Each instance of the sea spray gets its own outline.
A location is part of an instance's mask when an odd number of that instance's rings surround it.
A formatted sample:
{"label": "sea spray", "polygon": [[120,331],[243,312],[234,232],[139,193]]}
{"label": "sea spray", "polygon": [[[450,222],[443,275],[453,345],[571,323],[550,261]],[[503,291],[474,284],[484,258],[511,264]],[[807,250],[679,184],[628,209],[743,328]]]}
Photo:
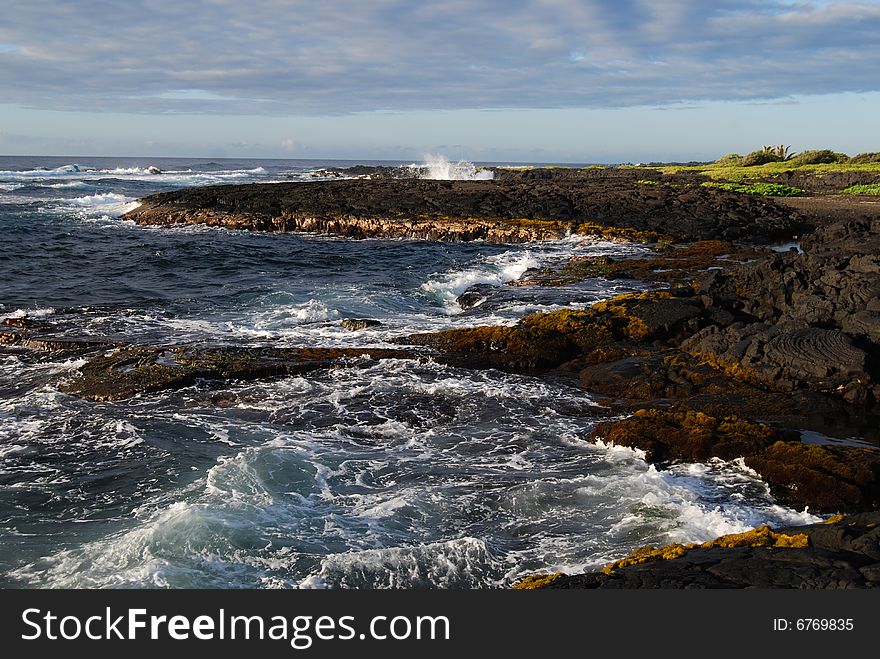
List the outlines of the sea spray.
{"label": "sea spray", "polygon": [[454,162],[449,161],[446,157],[440,154],[427,154],[422,165],[413,164],[409,167],[415,170],[419,178],[434,180],[492,180],[494,176],[493,171],[486,169],[478,169],[472,162],[461,160]]}

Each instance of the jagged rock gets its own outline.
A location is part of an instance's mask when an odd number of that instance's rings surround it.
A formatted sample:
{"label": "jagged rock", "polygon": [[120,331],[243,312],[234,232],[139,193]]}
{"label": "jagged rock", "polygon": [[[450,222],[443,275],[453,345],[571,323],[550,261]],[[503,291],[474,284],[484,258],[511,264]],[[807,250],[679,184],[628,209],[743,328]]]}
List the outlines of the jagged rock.
{"label": "jagged rock", "polygon": [[592,353],[595,349],[621,341],[640,343],[664,343],[676,335],[684,325],[697,322],[703,307],[694,301],[676,299],[667,292],[625,294],[597,304],[583,311],[569,309],[527,316],[513,327],[497,326],[456,329],[424,334],[416,334],[400,339],[399,343],[428,346],[441,350],[458,363],[480,367],[489,366],[511,370],[523,370],[555,368],[578,357]]}
{"label": "jagged rock", "polygon": [[759,473],[781,501],[796,507],[809,506],[812,511],[835,512],[880,508],[880,450],[845,446],[806,445],[801,443],[799,434],[772,428],[764,424],[745,421],[736,417],[718,418],[690,410],[672,411],[645,408],[626,420],[598,423],[590,435],[591,439],[642,450],[650,462],[680,461],[703,462],[713,457],[729,460],[744,458],[745,464]]}
{"label": "jagged rock", "polygon": [[30,330],[37,329],[45,325],[45,323],[26,316],[21,317],[12,317],[4,318],[0,324],[11,328],[23,330]]}
{"label": "jagged rock", "polygon": [[45,353],[81,353],[120,346],[120,342],[107,340],[102,341],[61,338],[56,338],[49,336],[33,336],[30,332],[6,331],[0,331],[0,346],[5,346]]}
{"label": "jagged rock", "polygon": [[352,331],[357,331],[373,327],[381,326],[383,324],[379,321],[374,319],[344,319],[339,323],[343,328]]}
{"label": "jagged rock", "polygon": [[456,301],[462,309],[469,309],[478,306],[487,300],[497,287],[487,284],[475,284],[467,289],[467,290],[456,298]]}
{"label": "jagged rock", "polygon": [[[841,589],[880,587],[880,512],[872,511],[848,516],[823,523],[780,529],[775,532],[761,533],[761,529],[737,536],[729,536],[691,548],[674,545],[652,551],[638,550],[657,558],[616,567],[612,565],[600,572],[571,575],[536,575],[537,587],[557,589],[596,588],[778,588]],[[772,545],[764,541],[767,536],[776,540]]]}

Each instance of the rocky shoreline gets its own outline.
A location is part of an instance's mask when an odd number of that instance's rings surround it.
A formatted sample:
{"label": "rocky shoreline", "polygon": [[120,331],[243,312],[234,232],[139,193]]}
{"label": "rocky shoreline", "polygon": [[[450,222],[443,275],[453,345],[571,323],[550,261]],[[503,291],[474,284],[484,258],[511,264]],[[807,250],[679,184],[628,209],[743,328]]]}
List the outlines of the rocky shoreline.
{"label": "rocky shoreline", "polygon": [[[619,296],[581,311],[568,309],[525,317],[515,326],[486,326],[399,337],[399,349],[282,349],[170,346],[121,346],[110,341],[53,339],[47,329],[24,319],[7,319],[0,331],[0,348],[32,352],[65,352],[90,357],[77,377],[61,385],[63,392],[99,402],[188,385],[196,379],[253,379],[303,373],[320,368],[356,366],[363,358],[430,358],[468,368],[491,368],[573,379],[592,392],[617,420],[598,423],[590,440],[631,447],[661,466],[675,461],[738,460],[762,476],[781,503],[822,513],[862,513],[832,525],[774,532],[805,537],[798,547],[772,548],[718,543],[708,547],[690,547],[605,573],[532,580],[533,587],[866,587],[876,585],[880,538],[875,529],[880,495],[880,202],[824,195],[783,201],[704,187],[684,177],[652,185],[654,173],[621,169],[617,171],[528,170],[499,176],[495,181],[427,181],[380,176],[375,179],[202,188],[154,195],[124,217],[144,225],[205,224],[260,231],[306,231],[337,236],[521,242],[581,233],[652,244],[652,254],[638,259],[580,258],[555,269],[526,272],[516,286],[551,287],[596,277],[642,280],[653,286],[649,292]],[[460,305],[489,304],[503,287],[467,290]],[[787,249],[767,245],[791,240]]]}
{"label": "rocky shoreline", "polygon": [[662,588],[667,589],[700,588],[726,589],[735,588],[778,588],[843,589],[880,587],[880,511],[834,517],[823,523],[773,530],[765,526],[746,533],[725,536],[706,543],[691,545],[676,544],[658,548],[645,547],[620,560],[605,566],[601,571],[576,575],[548,574],[529,577],[516,584],[514,589],[607,589]]}

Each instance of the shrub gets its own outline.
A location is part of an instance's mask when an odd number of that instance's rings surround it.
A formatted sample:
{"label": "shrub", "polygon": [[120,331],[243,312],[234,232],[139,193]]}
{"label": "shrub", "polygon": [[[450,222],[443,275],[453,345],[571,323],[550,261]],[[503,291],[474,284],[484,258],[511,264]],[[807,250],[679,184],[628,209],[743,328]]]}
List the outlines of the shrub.
{"label": "shrub", "polygon": [[849,163],[855,164],[868,163],[876,163],[880,162],[880,152],[868,152],[864,153],[861,153],[850,158],[849,159]]}
{"label": "shrub", "polygon": [[743,160],[743,156],[737,153],[729,153],[716,160],[716,164],[732,165],[739,164]]}
{"label": "shrub", "polygon": [[805,151],[792,158],[791,163],[796,166],[805,165],[839,163],[846,162],[850,159],[846,154],[834,152],[826,148],[821,150],[815,150]]}
{"label": "shrub", "polygon": [[775,146],[769,145],[765,146],[760,150],[749,153],[739,162],[743,166],[756,166],[774,162],[782,162],[791,158],[790,150],[790,146],[780,144]]}

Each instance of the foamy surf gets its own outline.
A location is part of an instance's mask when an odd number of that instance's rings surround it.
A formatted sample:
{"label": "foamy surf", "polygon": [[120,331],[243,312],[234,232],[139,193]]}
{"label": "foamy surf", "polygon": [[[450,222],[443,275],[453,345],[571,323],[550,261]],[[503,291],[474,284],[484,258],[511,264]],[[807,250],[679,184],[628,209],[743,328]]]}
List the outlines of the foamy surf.
{"label": "foamy surf", "polygon": [[136,200],[121,194],[113,193],[101,193],[73,198],[61,199],[57,201],[61,209],[72,209],[91,216],[102,216],[117,217],[138,207],[140,203]]}
{"label": "foamy surf", "polygon": [[[177,419],[224,454],[198,468],[200,476],[189,485],[160,493],[136,506],[133,519],[122,518],[111,533],[28,562],[9,573],[14,582],[47,587],[119,587],[492,588],[508,586],[525,572],[550,569],[568,571],[598,566],[644,544],[700,541],[763,523],[786,524],[813,521],[815,517],[776,506],[760,479],[734,463],[715,462],[661,472],[629,450],[592,445],[585,441],[598,409],[583,390],[524,376],[463,370],[406,360],[380,360],[352,369],[340,369],[268,383],[238,383],[211,392],[233,401],[221,415],[198,401],[205,395],[197,386],[181,393],[183,404],[162,412],[155,401],[136,404],[127,421],[105,427],[114,447],[134,455],[149,448],[138,441],[150,425]],[[30,431],[37,435],[50,429],[33,426]]]}
{"label": "foamy surf", "polygon": [[449,314],[460,313],[462,310],[456,300],[462,293],[475,284],[499,285],[519,279],[528,269],[538,267],[540,260],[530,250],[519,252],[510,252],[485,258],[482,262],[467,269],[441,273],[424,283],[421,288],[440,302]]}

